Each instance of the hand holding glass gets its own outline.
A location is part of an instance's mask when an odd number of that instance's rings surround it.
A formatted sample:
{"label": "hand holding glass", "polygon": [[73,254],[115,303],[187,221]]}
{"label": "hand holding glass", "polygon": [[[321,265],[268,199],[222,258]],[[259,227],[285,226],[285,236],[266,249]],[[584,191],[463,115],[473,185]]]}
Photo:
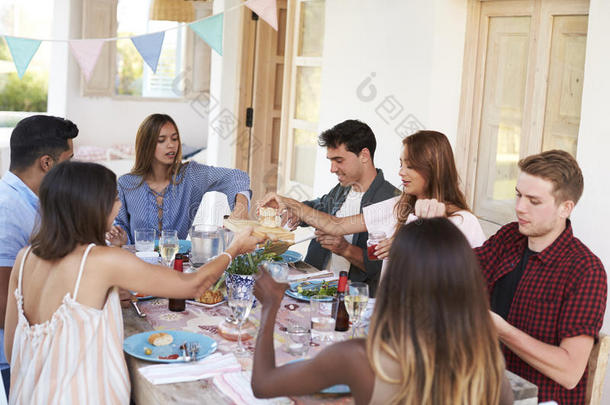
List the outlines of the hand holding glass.
{"label": "hand holding glass", "polygon": [[176,230],[163,230],[161,236],[159,240],[159,248],[164,266],[171,267],[172,262],[179,249],[179,242]]}

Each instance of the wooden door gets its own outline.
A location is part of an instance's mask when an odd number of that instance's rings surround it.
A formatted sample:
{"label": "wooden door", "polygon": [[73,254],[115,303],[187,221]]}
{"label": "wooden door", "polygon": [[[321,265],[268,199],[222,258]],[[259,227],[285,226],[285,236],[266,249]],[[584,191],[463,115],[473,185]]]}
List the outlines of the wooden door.
{"label": "wooden door", "polygon": [[285,45],[287,9],[286,0],[277,0],[278,16],[278,31],[276,31],[264,21],[252,17],[252,12],[248,10],[244,13],[244,31],[242,49],[240,88],[240,104],[239,137],[236,151],[237,155],[236,162],[237,167],[248,172],[250,176],[253,199],[260,199],[267,193],[276,190],[278,180],[278,163],[280,136]]}
{"label": "wooden door", "polygon": [[550,149],[562,149],[576,155],[583,83],[589,0],[470,0],[457,148],[461,177],[466,180],[466,194],[476,215],[481,218],[487,233],[514,219],[514,201],[519,159]]}

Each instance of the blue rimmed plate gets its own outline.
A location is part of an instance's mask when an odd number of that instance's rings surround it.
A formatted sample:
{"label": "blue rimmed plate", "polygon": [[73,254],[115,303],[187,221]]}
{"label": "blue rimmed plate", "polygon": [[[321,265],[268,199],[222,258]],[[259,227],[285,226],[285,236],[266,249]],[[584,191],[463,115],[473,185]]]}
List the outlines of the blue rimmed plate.
{"label": "blue rimmed plate", "polygon": [[[274,262],[281,263],[295,263],[300,261],[303,259],[303,255],[300,253],[295,251],[289,250],[288,250],[281,255],[280,254],[281,259]],[[263,249],[258,249],[255,251],[259,252]]]}
{"label": "blue rimmed plate", "polygon": [[[194,342],[199,343],[200,348],[197,355],[197,361],[215,352],[217,348],[217,342],[213,339],[207,336],[191,332],[170,330],[157,330],[137,334],[130,336],[124,340],[123,348],[125,352],[132,356],[146,361],[166,363],[178,363],[183,362],[180,347],[184,342]],[[163,346],[154,346],[148,342],[148,337],[153,334],[162,332],[167,333],[173,336],[173,343]],[[144,352],[147,347],[153,352],[149,355]],[[178,355],[179,357],[175,359],[172,358],[168,359],[163,357]]]}
{"label": "blue rimmed plate", "polygon": [[[318,280],[309,280],[306,281],[290,283],[290,288],[285,291],[285,294],[290,297],[294,298],[298,300],[305,301],[309,302],[311,297],[303,295],[297,291],[299,286],[303,286],[304,290],[318,289],[323,282]],[[332,281],[327,284],[337,287],[337,281]],[[331,301],[333,297],[328,296],[328,301]]]}
{"label": "blue rimmed plate", "polygon": [[289,250],[287,251],[281,255],[282,259],[283,262],[288,263],[295,263],[302,260],[304,256],[300,253],[295,251]]}

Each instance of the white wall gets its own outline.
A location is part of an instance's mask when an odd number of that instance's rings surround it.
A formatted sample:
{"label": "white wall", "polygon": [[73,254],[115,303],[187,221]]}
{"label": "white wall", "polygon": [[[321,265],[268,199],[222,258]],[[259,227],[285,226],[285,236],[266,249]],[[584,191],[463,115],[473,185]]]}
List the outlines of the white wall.
{"label": "white wall", "polygon": [[[608,156],[610,149],[610,121],[607,116],[610,109],[610,55],[608,48],[610,37],[610,2],[606,0],[591,0],[588,31],[581,119],[578,143],[577,157],[583,171],[585,182],[584,194],[573,215],[574,233],[602,259],[607,272],[610,271],[610,238],[607,233],[610,228],[610,217],[608,213],[608,202],[610,198],[610,160]],[[610,373],[607,373],[602,403],[610,405]],[[610,309],[607,305],[603,330],[606,334],[610,334]]]}
{"label": "white wall", "polygon": [[[134,144],[138,126],[147,115],[154,113],[166,113],[173,117],[179,128],[183,142],[196,147],[206,146],[207,140],[207,117],[202,117],[191,105],[190,101],[127,101],[105,97],[94,98],[81,96],[80,87],[81,73],[76,61],[67,50],[67,43],[58,43],[54,45],[50,82],[50,89],[53,94],[49,98],[49,112],[67,117],[76,123],[80,131],[75,141],[76,145],[94,145],[109,146],[115,144]],[[82,0],[55,0],[54,33],[60,38],[80,38],[82,22]],[[69,25],[69,30],[61,28]]]}
{"label": "white wall", "polygon": [[[466,19],[466,0],[403,1],[399,0],[376,2],[365,0],[336,0],[326,2],[325,36],[319,130],[324,130],[346,119],[357,118],[367,123],[377,136],[376,165],[384,170],[385,177],[394,184],[399,184],[398,163],[401,138],[395,131],[396,125],[411,113],[424,127],[444,132],[453,143],[456,135]],[[313,195],[320,195],[336,184],[335,176],[330,175],[324,149],[319,149]],[[403,107],[402,112],[386,122],[375,110],[390,96]],[[367,83],[359,93],[358,88],[372,73],[376,74],[369,83],[376,89],[376,96],[367,101],[370,90]]]}

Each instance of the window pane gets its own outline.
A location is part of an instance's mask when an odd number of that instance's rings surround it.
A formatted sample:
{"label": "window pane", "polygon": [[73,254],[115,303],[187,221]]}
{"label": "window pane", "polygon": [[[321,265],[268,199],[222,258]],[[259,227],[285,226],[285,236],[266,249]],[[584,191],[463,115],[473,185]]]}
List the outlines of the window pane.
{"label": "window pane", "polygon": [[[47,107],[48,82],[52,43],[43,41],[30,63],[23,77],[19,78],[9,49],[5,41],[0,38],[0,127],[13,127],[22,118],[28,115],[19,113],[4,113],[5,111],[28,112],[47,112]],[[0,32],[7,35],[24,37],[45,38],[52,37],[52,21],[54,2],[46,0],[2,0],[0,4]]]}
{"label": "window pane", "polygon": [[324,9],[325,5],[324,1],[318,0],[306,1],[301,3],[300,10],[299,45],[298,56],[313,57],[321,57],[323,49],[324,27]]}
{"label": "window pane", "polygon": [[292,161],[291,180],[313,187],[313,182],[314,178],[317,143],[317,133],[298,129],[294,129],[293,134],[293,144]]}
{"label": "window pane", "polygon": [[489,29],[485,69],[483,104],[480,139],[477,190],[478,200],[483,202],[492,200],[503,201],[514,199],[522,131],[523,110],[528,59],[530,17],[491,17],[489,21]]}
{"label": "window pane", "polygon": [[588,16],[554,16],[553,23],[551,50],[543,139],[543,150],[562,149],[576,155],[577,140],[579,128],[583,85],[587,27]]}
{"label": "window pane", "polygon": [[320,90],[321,68],[317,67],[311,67],[297,66],[296,83],[295,118],[312,122],[317,122],[319,115],[319,100]]}
{"label": "window pane", "polygon": [[[182,87],[173,85],[175,79],[182,69],[183,49],[185,38],[184,28],[166,31],[156,73],[152,71],[144,61],[130,39],[116,40],[117,52],[117,74],[115,82],[116,94],[149,97],[181,97],[183,93]],[[174,21],[166,21],[148,20],[151,0],[119,0],[117,7],[117,20],[118,24],[117,33],[119,37],[138,35],[176,27],[178,23]]]}

